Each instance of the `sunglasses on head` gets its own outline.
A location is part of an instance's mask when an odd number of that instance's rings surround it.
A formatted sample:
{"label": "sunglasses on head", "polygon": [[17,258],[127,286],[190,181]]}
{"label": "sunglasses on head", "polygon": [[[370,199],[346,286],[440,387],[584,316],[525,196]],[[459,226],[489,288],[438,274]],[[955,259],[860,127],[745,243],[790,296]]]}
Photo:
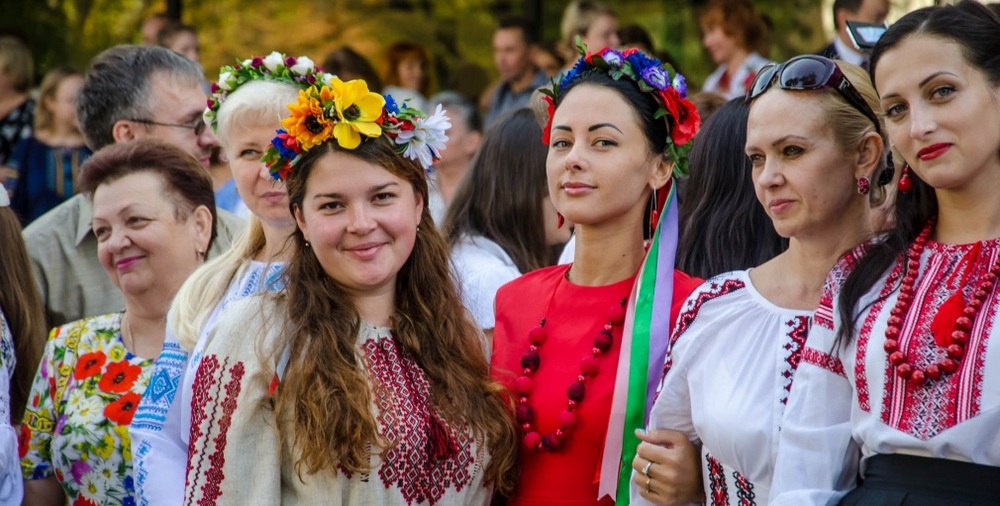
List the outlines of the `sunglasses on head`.
{"label": "sunglasses on head", "polygon": [[800,55],[780,64],[769,63],[759,71],[747,92],[746,99],[748,103],[762,95],[776,83],[781,90],[807,90],[834,89],[850,104],[872,121],[878,134],[883,135],[878,120],[874,112],[854,86],[833,61],[825,57],[813,55]]}

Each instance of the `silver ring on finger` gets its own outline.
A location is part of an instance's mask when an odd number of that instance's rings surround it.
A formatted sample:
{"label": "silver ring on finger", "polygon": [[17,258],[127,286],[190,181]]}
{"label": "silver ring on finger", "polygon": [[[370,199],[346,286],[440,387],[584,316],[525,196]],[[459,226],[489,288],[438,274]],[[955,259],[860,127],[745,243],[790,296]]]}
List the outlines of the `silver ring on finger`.
{"label": "silver ring on finger", "polygon": [[641,471],[642,474],[648,477],[648,473],[650,468],[653,464],[653,462],[651,461],[647,461],[647,462],[644,466]]}

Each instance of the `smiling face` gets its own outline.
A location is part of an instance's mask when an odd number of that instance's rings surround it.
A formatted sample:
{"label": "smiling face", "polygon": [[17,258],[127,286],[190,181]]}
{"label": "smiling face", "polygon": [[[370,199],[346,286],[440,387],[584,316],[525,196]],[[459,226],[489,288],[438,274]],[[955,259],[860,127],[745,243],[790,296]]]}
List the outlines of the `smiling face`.
{"label": "smiling face", "polygon": [[[768,91],[753,102],[748,117],[746,151],[752,163],[752,177],[757,198],[771,219],[778,234],[787,238],[826,234],[843,221],[849,209],[863,208],[867,201],[856,192],[856,178],[864,174],[853,174],[851,168],[857,166],[857,157],[853,157],[837,144],[825,112],[816,99],[816,92],[789,92],[775,88]],[[794,111],[796,122],[780,121],[788,117],[789,111]]]}
{"label": "smiling face", "polygon": [[202,206],[178,220],[178,208],[160,176],[148,171],[139,171],[98,186],[93,195],[93,230],[98,240],[98,258],[115,286],[121,289],[127,301],[131,298],[139,298],[154,292],[169,300],[188,276],[202,263],[203,255],[197,253],[206,251],[211,227],[211,212]]}
{"label": "smiling face", "polygon": [[284,184],[274,181],[265,165],[261,160],[264,151],[269,146],[275,131],[275,124],[256,125],[245,122],[241,124],[234,124],[227,136],[225,150],[240,197],[250,211],[264,222],[273,227],[286,228],[293,226],[294,222],[289,210],[288,195]]}
{"label": "smiling face", "polygon": [[892,49],[884,53],[877,65],[875,81],[886,116],[887,133],[893,145],[920,178],[936,189],[961,190],[994,186],[1000,169],[1000,88],[989,83],[982,72],[968,64],[958,44],[941,38],[924,35],[914,35],[905,39]]}
{"label": "smiling face", "polygon": [[417,195],[410,183],[385,169],[352,155],[341,152],[331,152],[318,159],[308,177],[301,207],[295,209],[296,222],[326,274],[357,296],[394,290],[396,277],[412,252],[423,207],[422,198]]}
{"label": "smiling face", "polygon": [[663,156],[652,152],[637,116],[630,105],[617,91],[604,86],[580,84],[569,91],[553,115],[550,143],[546,163],[549,191],[554,207],[570,221],[583,226],[640,226],[650,190],[664,185],[669,176],[670,167]]}

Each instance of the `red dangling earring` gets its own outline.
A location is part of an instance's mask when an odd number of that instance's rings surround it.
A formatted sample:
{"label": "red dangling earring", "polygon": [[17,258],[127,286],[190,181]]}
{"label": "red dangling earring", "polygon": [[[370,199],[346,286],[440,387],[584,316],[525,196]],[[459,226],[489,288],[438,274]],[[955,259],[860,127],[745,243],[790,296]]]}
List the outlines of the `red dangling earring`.
{"label": "red dangling earring", "polygon": [[652,197],[652,209],[650,215],[650,231],[651,229],[650,237],[651,239],[655,232],[658,221],[659,216],[657,195],[657,191],[654,187]]}
{"label": "red dangling earring", "polygon": [[912,179],[910,175],[910,168],[908,164],[904,164],[901,176],[897,183],[898,190],[904,193],[909,193],[912,189],[913,183]]}
{"label": "red dangling earring", "polygon": [[564,226],[565,220],[564,216],[560,213],[557,212],[557,228],[560,229]]}
{"label": "red dangling earring", "polygon": [[870,190],[870,181],[868,177],[863,176],[857,180],[857,190],[860,195],[865,195],[869,194]]}

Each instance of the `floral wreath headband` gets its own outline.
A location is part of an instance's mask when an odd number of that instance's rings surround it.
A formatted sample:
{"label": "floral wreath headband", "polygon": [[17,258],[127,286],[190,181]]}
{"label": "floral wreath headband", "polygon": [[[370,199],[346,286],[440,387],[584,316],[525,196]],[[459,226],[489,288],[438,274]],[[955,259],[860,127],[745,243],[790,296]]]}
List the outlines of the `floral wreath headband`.
{"label": "floral wreath headband", "polygon": [[280,122],[282,126],[262,157],[274,179],[285,181],[305,152],[333,138],[343,149],[356,149],[365,138],[377,138],[383,134],[395,144],[395,151],[402,156],[418,162],[427,170],[438,159],[447,139],[446,131],[451,125],[441,106],[430,116],[406,104],[398,105],[391,96],[370,92],[365,81],[358,79],[345,82],[333,76],[330,82],[319,87],[315,85],[300,91],[296,102],[288,105],[291,115]]}
{"label": "floral wreath headband", "polygon": [[540,90],[547,105],[548,119],[543,131],[542,143],[549,143],[556,98],[563,89],[584,75],[593,72],[604,72],[616,80],[627,78],[635,82],[641,91],[651,94],[660,106],[653,116],[657,119],[666,117],[669,134],[666,140],[665,154],[675,161],[674,176],[685,177],[688,171],[687,155],[692,148],[692,140],[700,127],[701,120],[696,108],[686,97],[687,87],[685,78],[670,66],[634,48],[622,51],[606,48],[594,53],[588,52],[578,36],[577,47],[581,57],[558,83],[553,80],[551,87]]}
{"label": "floral wreath headband", "polygon": [[234,65],[221,67],[218,82],[211,83],[211,96],[207,102],[207,107],[203,115],[206,123],[217,133],[218,129],[217,116],[219,109],[230,93],[249,81],[258,80],[268,80],[289,83],[301,88],[307,88],[316,84],[329,85],[335,76],[325,72],[306,56],[293,57],[274,51],[265,57],[257,56],[238,62]]}

